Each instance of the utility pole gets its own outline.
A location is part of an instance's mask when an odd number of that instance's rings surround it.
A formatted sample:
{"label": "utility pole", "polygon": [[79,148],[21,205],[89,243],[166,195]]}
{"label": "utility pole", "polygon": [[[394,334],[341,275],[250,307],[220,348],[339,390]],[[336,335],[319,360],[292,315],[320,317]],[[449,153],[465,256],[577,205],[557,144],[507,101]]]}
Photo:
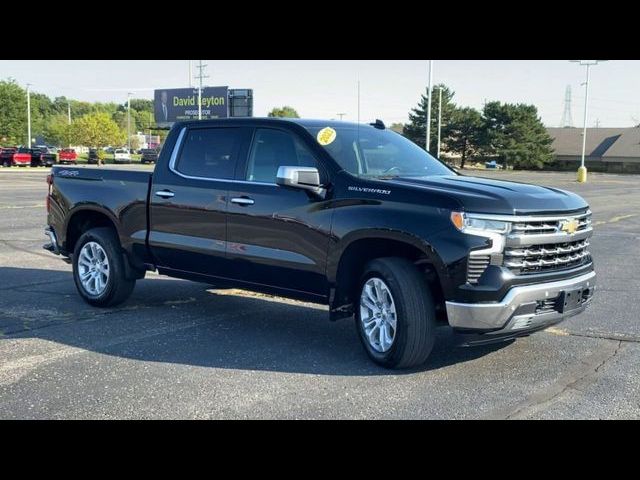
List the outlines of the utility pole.
{"label": "utility pole", "polygon": [[27,113],[28,143],[27,141],[28,148],[31,148],[31,117],[30,96],[30,88],[31,84],[28,83],[26,86],[27,100]]}
{"label": "utility pole", "polygon": [[202,80],[209,77],[208,75],[204,75],[203,70],[207,65],[202,63],[202,60],[199,60],[199,63],[197,67],[199,69],[199,73],[197,78],[199,79],[198,94],[198,119],[201,120],[202,118],[202,107],[201,103],[202,93]]}
{"label": "utility pole", "polygon": [[193,87],[193,83],[192,66],[192,60],[189,60],[189,87],[191,88]]}
{"label": "utility pole", "polygon": [[437,135],[438,133],[437,153],[436,158],[440,159],[441,137],[441,132],[442,110],[442,86],[440,86],[438,90],[439,90],[439,101],[438,120]]}
{"label": "utility pole", "polygon": [[595,128],[599,128],[600,127],[600,123],[599,119],[596,119],[595,124]]}
{"label": "utility pole", "polygon": [[128,152],[130,155],[131,151],[131,143],[130,122],[130,101],[131,93],[127,93],[127,138]]}
{"label": "utility pole", "polygon": [[427,114],[426,129],[426,151],[429,152],[430,148],[430,136],[431,114],[432,92],[433,68],[433,60],[429,60],[429,67],[428,94]]}
{"label": "utility pole", "polygon": [[347,114],[345,113],[337,113],[336,115],[340,117],[340,121],[342,121],[343,117]]}

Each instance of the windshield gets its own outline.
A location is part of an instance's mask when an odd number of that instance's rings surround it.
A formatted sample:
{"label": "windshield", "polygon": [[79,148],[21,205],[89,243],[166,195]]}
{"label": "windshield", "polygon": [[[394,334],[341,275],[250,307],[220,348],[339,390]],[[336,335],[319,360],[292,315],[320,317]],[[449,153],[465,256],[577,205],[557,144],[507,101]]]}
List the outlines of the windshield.
{"label": "windshield", "polygon": [[451,169],[412,142],[401,135],[389,130],[365,126],[348,125],[343,127],[335,125],[331,127],[305,127],[338,163],[343,169],[352,174],[361,177],[431,176],[440,175],[456,175]]}

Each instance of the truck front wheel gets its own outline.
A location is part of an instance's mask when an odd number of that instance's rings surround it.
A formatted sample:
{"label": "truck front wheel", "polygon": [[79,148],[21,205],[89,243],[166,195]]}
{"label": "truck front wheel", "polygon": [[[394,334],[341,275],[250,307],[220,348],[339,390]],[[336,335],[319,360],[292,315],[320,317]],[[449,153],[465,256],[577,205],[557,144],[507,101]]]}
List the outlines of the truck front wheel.
{"label": "truck front wheel", "polygon": [[84,300],[91,305],[101,307],[109,307],[117,305],[125,301],[131,294],[135,285],[135,280],[126,279],[124,261],[118,237],[111,228],[93,228],[85,233],[79,238],[76,244],[73,257],[73,276],[78,291]]}
{"label": "truck front wheel", "polygon": [[367,264],[359,285],[355,318],[360,339],[368,355],[375,363],[388,368],[409,368],[419,366],[426,361],[434,345],[436,320],[434,302],[428,285],[418,269],[407,259],[395,257],[375,259]]}

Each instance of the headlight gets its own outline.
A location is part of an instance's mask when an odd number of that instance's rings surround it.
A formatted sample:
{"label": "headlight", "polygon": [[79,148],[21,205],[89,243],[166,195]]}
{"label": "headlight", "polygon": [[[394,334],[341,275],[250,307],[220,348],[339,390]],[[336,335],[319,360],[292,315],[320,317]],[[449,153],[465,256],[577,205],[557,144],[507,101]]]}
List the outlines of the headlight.
{"label": "headlight", "polygon": [[450,216],[452,222],[457,229],[463,232],[474,234],[475,233],[492,232],[502,234],[507,233],[510,229],[511,224],[508,222],[488,219],[473,215],[454,211]]}

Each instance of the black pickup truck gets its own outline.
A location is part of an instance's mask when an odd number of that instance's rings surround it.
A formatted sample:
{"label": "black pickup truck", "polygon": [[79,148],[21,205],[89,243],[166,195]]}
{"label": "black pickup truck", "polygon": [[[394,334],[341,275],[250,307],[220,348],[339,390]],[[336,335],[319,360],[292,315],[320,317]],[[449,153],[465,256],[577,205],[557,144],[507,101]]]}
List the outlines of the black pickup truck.
{"label": "black pickup truck", "polygon": [[436,325],[451,325],[465,346],[523,336],[583,311],[593,298],[596,276],[588,247],[592,229],[590,208],[580,196],[559,189],[459,175],[404,137],[389,130],[379,121],[368,125],[343,122],[247,118],[178,123],[172,128],[153,172],[55,166],[49,178],[47,248],[73,264],[73,275],[79,294],[91,305],[106,307],[125,301],[146,271],[212,284],[220,288],[237,287],[329,305],[330,319],[353,317],[367,355],[382,366],[400,368],[423,364],[433,348]]}
{"label": "black pickup truck", "polygon": [[46,146],[36,146],[31,149],[31,167],[37,167],[41,166],[50,167],[57,163],[57,155],[54,150]]}

